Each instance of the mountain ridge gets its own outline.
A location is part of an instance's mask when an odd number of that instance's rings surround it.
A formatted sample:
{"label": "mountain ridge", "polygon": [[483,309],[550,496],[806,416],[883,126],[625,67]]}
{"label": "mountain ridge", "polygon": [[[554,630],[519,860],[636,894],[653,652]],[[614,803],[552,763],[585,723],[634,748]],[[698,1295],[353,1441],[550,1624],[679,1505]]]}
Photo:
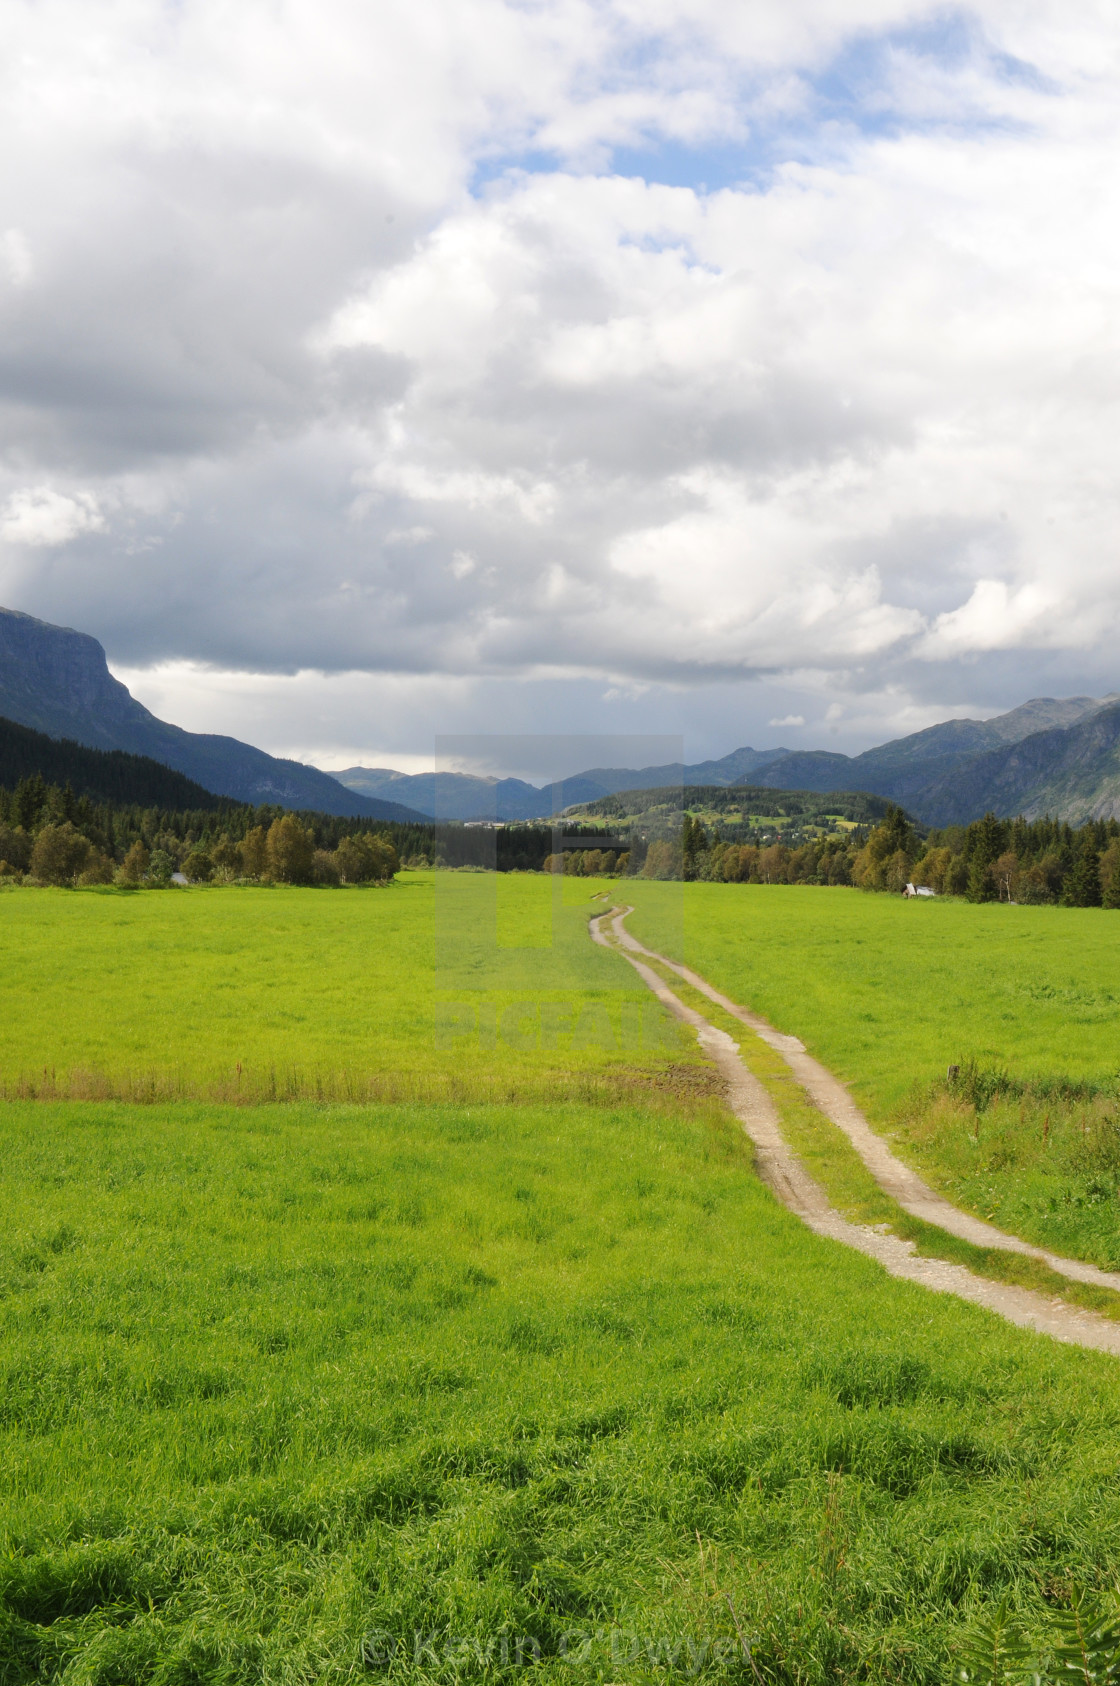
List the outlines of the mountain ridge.
{"label": "mountain ridge", "polygon": [[42,621],[21,612],[0,608],[0,716],[54,739],[66,739],[96,750],[119,750],[148,757],[180,773],[213,794],[255,804],[275,804],[339,815],[416,822],[425,816],[401,804],[367,798],[350,791],[330,775],[305,764],[276,757],[231,737],[190,732],[154,717],[109,671],[103,647],[90,635]]}
{"label": "mountain ridge", "polygon": [[984,803],[1004,818],[1020,813],[1029,820],[1049,814],[1078,824],[1090,819],[1120,818],[1120,703],[1111,703],[1069,727],[1041,731],[1003,748],[987,752],[944,776],[925,792],[925,802],[940,824],[967,823],[983,793]]}
{"label": "mountain ridge", "polygon": [[776,790],[860,792],[896,801],[925,825],[967,823],[990,808],[1002,816],[1050,814],[1074,822],[1120,815],[1120,697],[1034,698],[990,720],[951,719],[849,757],[836,751],[738,748],[717,759],[644,768],[593,767],[539,788],[523,780],[452,773],[407,775],[388,768],[350,767],[334,773],[274,756],[231,737],[190,732],[154,717],[109,671],[104,650],[93,636],[0,607],[0,716],[55,740],[70,740],[91,749],[147,756],[218,797],[352,816],[404,821],[542,820],[565,809],[627,790],[683,785],[729,786],[748,783]]}
{"label": "mountain ridge", "polygon": [[[1110,772],[1107,747],[1101,734],[1072,742],[1063,734],[1076,733],[1116,704],[1116,698],[1034,698],[991,720],[953,719],[849,757],[836,751],[739,748],[716,760],[641,768],[591,768],[557,783],[536,787],[523,781],[448,773],[408,775],[390,769],[346,768],[336,774],[340,782],[371,795],[396,787],[416,806],[441,819],[527,820],[623,791],[688,784],[730,786],[749,781],[764,788],[825,793],[836,791],[863,792],[896,801],[927,825],[966,823],[992,807],[1006,817],[1022,810],[1030,817],[1053,810],[1056,817],[1080,819],[1120,814],[1120,769]],[[1056,758],[1065,773],[1047,773],[1046,757]],[[1093,754],[1105,762],[1093,772]],[[1041,738],[1034,751],[1019,749]]]}

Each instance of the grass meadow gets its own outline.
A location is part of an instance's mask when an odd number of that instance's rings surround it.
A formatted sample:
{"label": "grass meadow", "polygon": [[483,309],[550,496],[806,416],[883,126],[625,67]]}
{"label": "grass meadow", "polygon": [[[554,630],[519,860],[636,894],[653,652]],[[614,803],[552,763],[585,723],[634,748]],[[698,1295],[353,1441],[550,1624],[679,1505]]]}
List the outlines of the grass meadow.
{"label": "grass meadow", "polygon": [[[23,890],[0,894],[2,1075],[42,1064],[61,1073],[178,1072],[176,1099],[10,1099],[0,1105],[0,1459],[0,1686],[239,1686],[376,1680],[786,1683],[948,1682],[960,1634],[1004,1596],[1042,1640],[1074,1587],[1112,1584],[1120,1535],[1116,1361],[1015,1330],[976,1308],[891,1280],[871,1261],[812,1235],[757,1182],[743,1134],[713,1098],[694,1049],[676,1033],[609,1041],[548,1028],[546,1000],[580,992],[622,1032],[630,1004],[628,967],[587,941],[588,901],[552,909],[553,958],[544,950],[548,879],[503,888],[490,943],[493,883],[464,874],[444,917],[429,878],[373,893],[229,890],[129,895]],[[386,1072],[401,1088],[390,1101],[220,1101],[201,1092],[238,1058],[244,1070],[361,1072],[369,1092]],[[441,988],[454,1008],[470,976],[498,1014],[499,1033],[436,1038]],[[635,927],[655,942],[677,916],[657,885],[637,886]],[[537,1019],[502,1026],[503,1001],[543,990]],[[805,897],[867,909],[872,932],[881,898],[807,891]],[[538,935],[501,971],[492,954],[532,927]],[[754,907],[753,893],[729,886],[724,924]]]}
{"label": "grass meadow", "polygon": [[952,1639],[973,1612],[1006,1593],[1039,1633],[1066,1586],[1112,1575],[1120,1519],[1114,1362],[1014,1331],[976,1310],[888,1279],[873,1263],[811,1236],[752,1177],[742,1135],[711,1105],[246,1106],[7,1103],[2,1200],[20,1218],[2,1248],[4,1539],[0,1680],[116,1683],[519,1678],[539,1647],[543,1676],[611,1681],[697,1676],[726,1681],[948,1680]]}
{"label": "grass meadow", "polygon": [[544,1098],[575,1083],[626,1088],[637,1058],[644,1083],[652,1067],[696,1067],[695,1055],[625,968],[587,939],[592,883],[527,875],[415,873],[386,889],[312,890],[281,887],[203,887],[174,891],[0,889],[0,1094],[70,1098],[213,1098],[239,1100],[409,1098]]}
{"label": "grass meadow", "polygon": [[[849,1084],[872,1120],[895,1135],[898,1150],[955,1201],[1032,1241],[1120,1269],[1120,920],[1110,911],[921,900],[810,887],[685,885],[685,937],[671,894],[661,916],[662,885],[627,880],[625,896],[637,906],[628,926],[653,947],[689,962],[726,993],[803,1039],[812,1052]],[[964,1066],[966,1083],[955,1091],[943,1083],[949,1064]]]}

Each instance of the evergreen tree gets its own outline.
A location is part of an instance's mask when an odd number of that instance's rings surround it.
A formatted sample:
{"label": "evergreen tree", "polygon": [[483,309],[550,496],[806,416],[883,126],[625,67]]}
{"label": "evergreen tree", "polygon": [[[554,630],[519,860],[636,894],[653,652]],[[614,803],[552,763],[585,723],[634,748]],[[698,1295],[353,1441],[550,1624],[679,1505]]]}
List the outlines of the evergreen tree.
{"label": "evergreen tree", "polygon": [[1101,906],[1102,892],[1100,869],[1100,855],[1092,827],[1087,827],[1083,833],[1075,854],[1071,869],[1066,873],[1061,899],[1062,905],[1082,907]]}
{"label": "evergreen tree", "polygon": [[970,865],[978,863],[984,867],[992,865],[1005,850],[1009,842],[1009,828],[1005,822],[1001,822],[993,812],[989,811],[982,819],[969,826],[966,850]]}
{"label": "evergreen tree", "polygon": [[695,878],[698,857],[707,846],[707,836],[702,823],[686,811],[683,818],[681,844],[684,864],[684,876],[688,879]]}
{"label": "evergreen tree", "polygon": [[35,828],[41,814],[47,804],[48,794],[47,787],[40,774],[21,780],[16,788],[13,805],[13,817],[15,825],[29,832]]}
{"label": "evergreen tree", "polygon": [[913,859],[916,847],[916,841],[913,828],[908,817],[902,808],[892,804],[888,806],[882,824],[878,829],[883,838],[883,845],[879,857],[884,859],[894,856],[900,852]]}

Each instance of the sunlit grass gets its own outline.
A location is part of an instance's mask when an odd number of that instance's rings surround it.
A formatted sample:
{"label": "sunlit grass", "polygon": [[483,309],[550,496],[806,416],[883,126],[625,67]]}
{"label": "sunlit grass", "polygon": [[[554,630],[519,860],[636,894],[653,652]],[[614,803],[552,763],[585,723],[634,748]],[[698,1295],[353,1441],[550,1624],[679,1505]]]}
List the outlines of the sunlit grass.
{"label": "sunlit grass", "polygon": [[[742,1680],[735,1620],[751,1640],[763,1679],[944,1680],[949,1639],[970,1609],[1005,1590],[1044,1628],[1047,1587],[1110,1573],[1120,1508],[1113,1477],[1117,1425],[1112,1362],[1012,1330],[976,1310],[889,1280],[869,1261],[813,1237],[757,1185],[739,1132],[711,1107],[178,1108],[16,1104],[0,1109],[3,1206],[20,1215],[2,1251],[4,1558],[0,1678],[92,1680],[360,1680],[363,1639],[375,1631],[406,1644],[395,1671],[412,1676],[415,1635],[434,1646],[423,1672],[447,1680],[499,1674],[502,1637],[536,1640],[549,1678],[645,1678],[647,1642],[708,1658],[704,1678]],[[584,1666],[556,1659],[564,1634],[593,1640]]]}
{"label": "sunlit grass", "polygon": [[600,885],[577,879],[578,899],[568,906],[544,875],[406,874],[390,888],[348,891],[208,886],[165,892],[9,890],[0,893],[0,1095],[151,1100],[196,1097],[225,1100],[544,1099],[558,1093],[630,1092],[639,1075],[696,1064],[695,1055],[623,967],[588,940],[587,925]]}
{"label": "sunlit grass", "polygon": [[[518,1680],[539,1646],[535,1679],[635,1682],[688,1677],[731,1683],[944,1682],[961,1625],[1004,1594],[1038,1635],[1069,1585],[1111,1581],[1119,1521],[1115,1361],[1014,1330],[973,1307],[888,1279],[872,1261],[812,1235],[768,1195],[693,1043],[663,1019],[627,1021],[647,995],[622,960],[588,941],[589,895],[541,878],[462,876],[438,918],[431,877],[370,893],[246,890],[135,895],[17,891],[0,895],[2,1073],[152,1074],[148,1103],[0,1103],[0,1457],[0,1683],[147,1686],[394,1680]],[[875,1199],[776,1066],[765,1068],[801,1150],[842,1201]],[[332,1071],[363,1096],[395,1083],[396,1104],[283,1104],[284,1087]],[[240,1060],[241,1105],[161,1100],[158,1087],[227,1081]],[[586,1043],[549,1014],[587,1006],[618,1034]],[[437,1037],[439,1007],[474,1010],[472,1035]],[[659,917],[671,948],[673,887],[637,886]],[[734,949],[735,902],[712,904]],[[272,1092],[249,1080],[274,1068]]]}
{"label": "sunlit grass", "polygon": [[[953,1200],[1031,1241],[1112,1268],[1120,1267],[1120,1161],[1116,1075],[1120,1069],[1120,916],[1109,910],[973,905],[960,901],[917,902],[837,888],[685,885],[686,957],[710,982],[792,1034],[849,1084],[870,1118],[892,1136],[896,1150]],[[637,906],[627,923],[637,936],[679,958],[675,902],[668,918],[660,912],[661,885],[627,881],[625,896]],[[1006,1072],[1005,1092],[981,1115],[943,1086],[947,1068],[972,1061],[993,1079]],[[1076,1099],[1078,1083],[1101,1089],[1096,1099]],[[991,1268],[1021,1272],[1034,1266],[996,1260]],[[1072,1079],[1075,1099],[1062,1098],[1060,1079]],[[839,1140],[828,1153],[845,1157]]]}
{"label": "sunlit grass", "polygon": [[[737,1042],[742,1059],[767,1090],[775,1104],[786,1141],[838,1211],[851,1221],[886,1229],[915,1244],[917,1253],[955,1263],[991,1280],[1014,1284],[1120,1320],[1120,1293],[1072,1280],[1032,1257],[1009,1250],[977,1246],[907,1212],[882,1189],[846,1137],[808,1097],[781,1056],[734,1017],[657,962],[651,965],[682,1001]],[[959,1136],[962,1108],[943,1105],[930,1108],[943,1124],[946,1111],[951,1111]],[[1092,1151],[1116,1150],[1113,1136],[1098,1137]],[[1087,1139],[1078,1132],[1076,1139],[1084,1148]],[[1115,1231],[1109,1237],[1113,1250],[1117,1246]],[[1028,1226],[1021,1226],[1016,1232],[1027,1235]]]}

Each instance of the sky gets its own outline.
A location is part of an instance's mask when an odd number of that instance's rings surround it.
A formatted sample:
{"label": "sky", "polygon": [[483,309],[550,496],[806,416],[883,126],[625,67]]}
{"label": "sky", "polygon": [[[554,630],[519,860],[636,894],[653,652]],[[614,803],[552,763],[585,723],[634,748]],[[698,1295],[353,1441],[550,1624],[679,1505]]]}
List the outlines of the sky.
{"label": "sky", "polygon": [[131,691],[163,717],[337,769],[355,763],[422,771],[442,733],[683,733],[689,760],[777,744],[854,751],[952,716],[988,717],[1035,695],[1106,694],[1119,688],[1120,536],[1120,11],[1101,0],[986,0],[960,7],[878,0],[260,0],[6,0],[0,11],[0,604],[95,634]]}

